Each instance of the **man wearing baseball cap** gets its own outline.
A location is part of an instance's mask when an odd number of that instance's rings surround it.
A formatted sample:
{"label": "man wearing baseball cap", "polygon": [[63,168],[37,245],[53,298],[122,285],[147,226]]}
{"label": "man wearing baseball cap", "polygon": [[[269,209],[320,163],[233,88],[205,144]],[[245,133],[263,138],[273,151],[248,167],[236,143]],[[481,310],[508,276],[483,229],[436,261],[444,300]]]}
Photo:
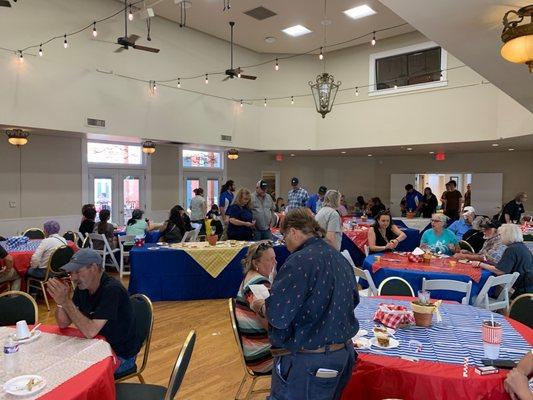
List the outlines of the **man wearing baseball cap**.
{"label": "man wearing baseball cap", "polygon": [[458,241],[460,241],[463,239],[463,235],[469,230],[472,229],[472,224],[475,217],[475,208],[471,206],[467,206],[463,208],[462,218],[452,223],[448,228],[451,231],[455,234]]}
{"label": "man wearing baseball cap", "polygon": [[318,193],[310,196],[306,204],[307,207],[311,209],[311,211],[316,215],[322,206],[322,203],[325,195],[328,189],[324,186],[320,186],[318,190]]}
{"label": "man wearing baseball cap", "polygon": [[267,192],[268,183],[264,179],[257,182],[255,191],[251,197],[251,207],[253,216],[253,220],[255,220],[254,240],[270,240],[272,236],[270,228],[276,223],[276,217],[274,212],[275,208],[274,202],[271,196]]}
{"label": "man wearing baseball cap", "polygon": [[472,261],[478,261],[490,264],[491,265],[497,265],[501,259],[505,250],[508,247],[504,245],[498,232],[500,225],[499,221],[491,219],[487,217],[477,217],[481,220],[476,219],[474,225],[478,224],[481,231],[482,229],[484,242],[480,251],[476,254],[467,253],[463,250],[459,253],[455,254],[454,257],[460,259],[466,259]]}
{"label": "man wearing baseball cap", "polygon": [[304,189],[299,186],[299,180],[296,176],[291,179],[291,183],[292,189],[288,193],[288,199],[286,209],[287,214],[291,209],[293,209],[301,207],[305,207],[307,202],[309,198],[308,192]]}
{"label": "man wearing baseball cap", "polygon": [[102,258],[94,249],[83,248],[78,251],[62,269],[68,273],[75,288],[72,299],[69,294],[70,282],[64,282],[54,277],[47,282],[48,291],[57,304],[55,315],[58,326],[62,329],[74,324],[86,338],[93,338],[98,335],[104,336],[121,362],[119,367],[115,372],[116,377],[135,368],[135,358],[140,349],[141,345],[135,330],[135,317],[132,305],[127,292],[122,284],[105,273],[102,267]]}

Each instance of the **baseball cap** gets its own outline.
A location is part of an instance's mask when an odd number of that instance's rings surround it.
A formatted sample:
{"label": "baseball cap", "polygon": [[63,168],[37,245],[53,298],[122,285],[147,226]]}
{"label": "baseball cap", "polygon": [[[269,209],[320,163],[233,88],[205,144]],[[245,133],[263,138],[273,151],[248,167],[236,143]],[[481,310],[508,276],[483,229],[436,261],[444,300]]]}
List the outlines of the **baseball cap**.
{"label": "baseball cap", "polygon": [[92,249],[88,248],[82,248],[76,253],[72,257],[70,261],[61,268],[63,270],[67,272],[71,272],[76,271],[83,267],[93,264],[102,265],[102,258],[99,253]]}
{"label": "baseball cap", "polygon": [[265,180],[261,180],[257,182],[256,187],[258,187],[264,190],[265,189],[269,186],[268,185],[266,181]]}
{"label": "baseball cap", "polygon": [[498,220],[486,218],[486,219],[481,222],[480,224],[480,228],[483,229],[494,228],[496,229],[500,227],[501,225],[499,221]]}
{"label": "baseball cap", "polygon": [[293,177],[291,180],[291,185],[294,186],[298,185],[299,181],[300,180],[296,177]]}
{"label": "baseball cap", "polygon": [[326,194],[327,190],[328,189],[324,186],[320,186],[318,190],[318,193],[321,194]]}
{"label": "baseball cap", "polygon": [[465,206],[463,210],[463,214],[471,213],[475,214],[476,212],[474,207],[470,206]]}

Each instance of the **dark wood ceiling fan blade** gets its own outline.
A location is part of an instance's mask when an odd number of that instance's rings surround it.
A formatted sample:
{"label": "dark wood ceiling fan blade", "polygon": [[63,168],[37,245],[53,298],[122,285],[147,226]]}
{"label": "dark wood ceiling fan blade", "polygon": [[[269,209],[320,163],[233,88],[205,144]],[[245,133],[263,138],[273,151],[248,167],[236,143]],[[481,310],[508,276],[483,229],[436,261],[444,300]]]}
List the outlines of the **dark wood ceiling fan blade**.
{"label": "dark wood ceiling fan blade", "polygon": [[128,42],[133,44],[141,37],[135,34],[132,34],[128,36],[127,39]]}
{"label": "dark wood ceiling fan blade", "polygon": [[231,76],[227,75],[229,76],[227,76],[223,79],[221,80],[224,82],[231,78]]}
{"label": "dark wood ceiling fan blade", "polygon": [[120,47],[118,48],[113,52],[118,53],[119,53],[125,50],[127,48],[123,47]]}
{"label": "dark wood ceiling fan blade", "polygon": [[255,80],[258,78],[255,76],[245,75],[241,74],[240,78],[243,79]]}
{"label": "dark wood ceiling fan blade", "polygon": [[0,7],[11,7],[11,5],[9,1],[7,0],[0,0]]}
{"label": "dark wood ceiling fan blade", "polygon": [[133,48],[137,50],[141,50],[150,52],[155,53],[159,53],[160,51],[160,49],[149,47],[138,45],[132,45]]}

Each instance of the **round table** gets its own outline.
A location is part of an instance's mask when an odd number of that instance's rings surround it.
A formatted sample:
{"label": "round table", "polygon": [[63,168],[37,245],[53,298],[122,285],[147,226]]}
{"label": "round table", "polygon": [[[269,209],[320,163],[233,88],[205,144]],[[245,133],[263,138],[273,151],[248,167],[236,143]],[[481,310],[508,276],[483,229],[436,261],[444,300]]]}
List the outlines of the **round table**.
{"label": "round table", "polygon": [[[397,357],[375,354],[359,353],[358,360],[351,379],[343,393],[342,400],[366,400],[392,398],[400,398],[404,400],[427,399],[459,399],[464,400],[484,399],[489,400],[510,399],[503,389],[503,382],[507,374],[507,370],[501,370],[498,374],[483,376],[476,374],[473,367],[468,367],[468,378],[463,378],[463,365],[420,360],[416,362],[407,361]],[[533,330],[511,319],[507,319],[513,328],[520,333],[529,344],[533,346]],[[410,298],[390,297],[384,296],[383,300],[392,299],[413,300]],[[461,305],[453,305],[457,307],[472,307]]]}

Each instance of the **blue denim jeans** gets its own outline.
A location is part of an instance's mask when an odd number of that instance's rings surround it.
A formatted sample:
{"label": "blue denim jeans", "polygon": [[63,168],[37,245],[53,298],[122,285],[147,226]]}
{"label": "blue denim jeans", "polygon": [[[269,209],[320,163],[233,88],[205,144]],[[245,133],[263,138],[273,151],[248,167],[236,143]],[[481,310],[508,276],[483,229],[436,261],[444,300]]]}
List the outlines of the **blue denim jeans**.
{"label": "blue denim jeans", "polygon": [[131,357],[126,359],[119,356],[116,357],[120,360],[120,365],[118,369],[114,372],[115,376],[118,376],[127,371],[133,368],[135,365],[136,356]]}
{"label": "blue denim jeans", "polygon": [[[352,345],[348,345],[344,348],[336,351],[316,354],[312,353],[297,353],[274,358],[271,389],[269,400],[335,400],[340,399],[343,390],[351,378],[355,362],[355,352]],[[335,370],[339,372],[335,378],[326,378],[316,377],[316,371],[321,368]]]}

